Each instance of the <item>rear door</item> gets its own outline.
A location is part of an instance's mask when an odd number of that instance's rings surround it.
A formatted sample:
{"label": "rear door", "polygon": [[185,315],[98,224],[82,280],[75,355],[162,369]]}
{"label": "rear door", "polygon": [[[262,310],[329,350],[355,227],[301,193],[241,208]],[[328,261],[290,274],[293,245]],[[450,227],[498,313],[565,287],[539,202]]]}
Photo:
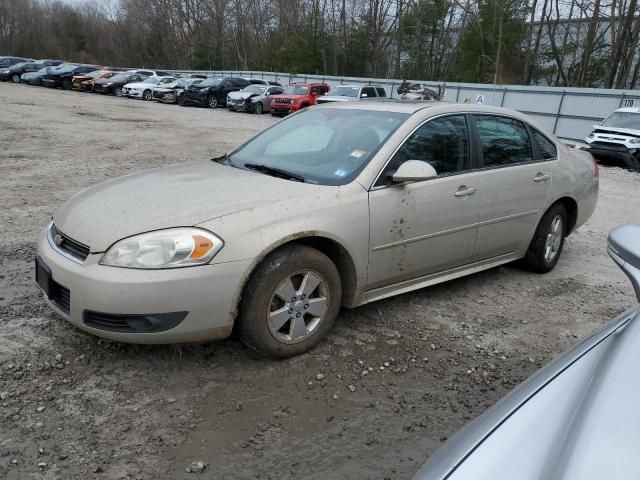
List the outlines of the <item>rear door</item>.
{"label": "rear door", "polygon": [[481,206],[475,256],[474,260],[482,260],[516,252],[528,245],[545,207],[552,183],[552,163],[556,161],[554,145],[551,158],[543,158],[538,147],[532,140],[529,128],[521,121],[508,116],[477,114],[473,115],[475,132],[477,136],[481,153],[482,177],[482,187],[479,197]]}

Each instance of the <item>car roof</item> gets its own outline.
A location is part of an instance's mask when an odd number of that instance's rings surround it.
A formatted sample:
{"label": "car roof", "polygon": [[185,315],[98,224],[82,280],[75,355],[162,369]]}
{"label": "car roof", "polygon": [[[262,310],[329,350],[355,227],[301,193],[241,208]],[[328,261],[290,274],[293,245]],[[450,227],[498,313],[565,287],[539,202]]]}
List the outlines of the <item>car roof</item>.
{"label": "car roof", "polygon": [[382,85],[374,84],[361,85],[357,84],[341,84],[339,85],[335,85],[334,88],[343,87],[355,88],[372,87],[383,88]]}

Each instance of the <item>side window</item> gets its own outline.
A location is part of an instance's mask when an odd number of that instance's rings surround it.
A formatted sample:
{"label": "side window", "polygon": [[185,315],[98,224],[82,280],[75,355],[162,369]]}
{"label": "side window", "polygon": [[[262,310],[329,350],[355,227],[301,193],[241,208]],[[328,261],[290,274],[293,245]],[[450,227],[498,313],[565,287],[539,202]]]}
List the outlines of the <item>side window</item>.
{"label": "side window", "polygon": [[481,142],[485,167],[507,166],[520,163],[531,162],[533,158],[528,133],[524,125],[519,121],[508,117],[485,115],[475,115],[476,124]]}
{"label": "side window", "polygon": [[553,142],[544,135],[535,129],[531,128],[533,140],[538,148],[540,158],[536,158],[536,160],[548,160],[557,158],[557,151],[556,147]]}
{"label": "side window", "polygon": [[379,180],[378,185],[390,184],[389,175],[396,171],[401,164],[408,160],[419,160],[427,162],[434,167],[439,176],[459,173],[471,169],[470,154],[470,145],[469,134],[465,115],[452,115],[444,117],[436,118],[425,123],[409,136],[388,164]]}
{"label": "side window", "polygon": [[360,95],[361,97],[366,98],[376,97],[376,93],[374,88],[372,87],[363,87]]}
{"label": "side window", "polygon": [[313,95],[320,95],[321,89],[320,91],[320,87],[316,86],[312,86],[310,92]]}
{"label": "side window", "polygon": [[379,97],[386,97],[386,92],[384,88],[380,87],[376,87],[376,91],[377,91]]}

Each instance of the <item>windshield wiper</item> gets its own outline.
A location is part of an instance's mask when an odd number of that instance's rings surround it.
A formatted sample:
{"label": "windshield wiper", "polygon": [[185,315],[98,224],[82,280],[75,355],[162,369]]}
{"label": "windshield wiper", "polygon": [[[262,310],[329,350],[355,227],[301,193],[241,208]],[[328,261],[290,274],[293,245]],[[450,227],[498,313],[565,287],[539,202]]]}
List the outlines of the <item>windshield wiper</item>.
{"label": "windshield wiper", "polygon": [[210,160],[213,161],[217,163],[225,163],[230,166],[234,166],[234,164],[227,153],[219,157],[213,158]]}
{"label": "windshield wiper", "polygon": [[273,176],[290,180],[293,180],[301,182],[305,182],[305,178],[303,176],[283,169],[272,167],[262,164],[245,163],[244,166],[249,169],[253,170]]}

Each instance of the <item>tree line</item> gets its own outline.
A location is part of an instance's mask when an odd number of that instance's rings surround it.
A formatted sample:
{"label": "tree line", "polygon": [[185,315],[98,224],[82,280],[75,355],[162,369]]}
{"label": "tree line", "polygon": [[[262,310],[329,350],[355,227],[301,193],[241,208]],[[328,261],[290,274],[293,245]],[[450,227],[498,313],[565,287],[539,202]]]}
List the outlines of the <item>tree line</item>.
{"label": "tree line", "polygon": [[0,54],[62,59],[103,65],[216,70],[259,70],[298,73],[505,84],[541,84],[557,86],[636,88],[640,71],[640,7],[637,0],[121,0],[99,0],[73,5],[56,0],[0,0]]}

